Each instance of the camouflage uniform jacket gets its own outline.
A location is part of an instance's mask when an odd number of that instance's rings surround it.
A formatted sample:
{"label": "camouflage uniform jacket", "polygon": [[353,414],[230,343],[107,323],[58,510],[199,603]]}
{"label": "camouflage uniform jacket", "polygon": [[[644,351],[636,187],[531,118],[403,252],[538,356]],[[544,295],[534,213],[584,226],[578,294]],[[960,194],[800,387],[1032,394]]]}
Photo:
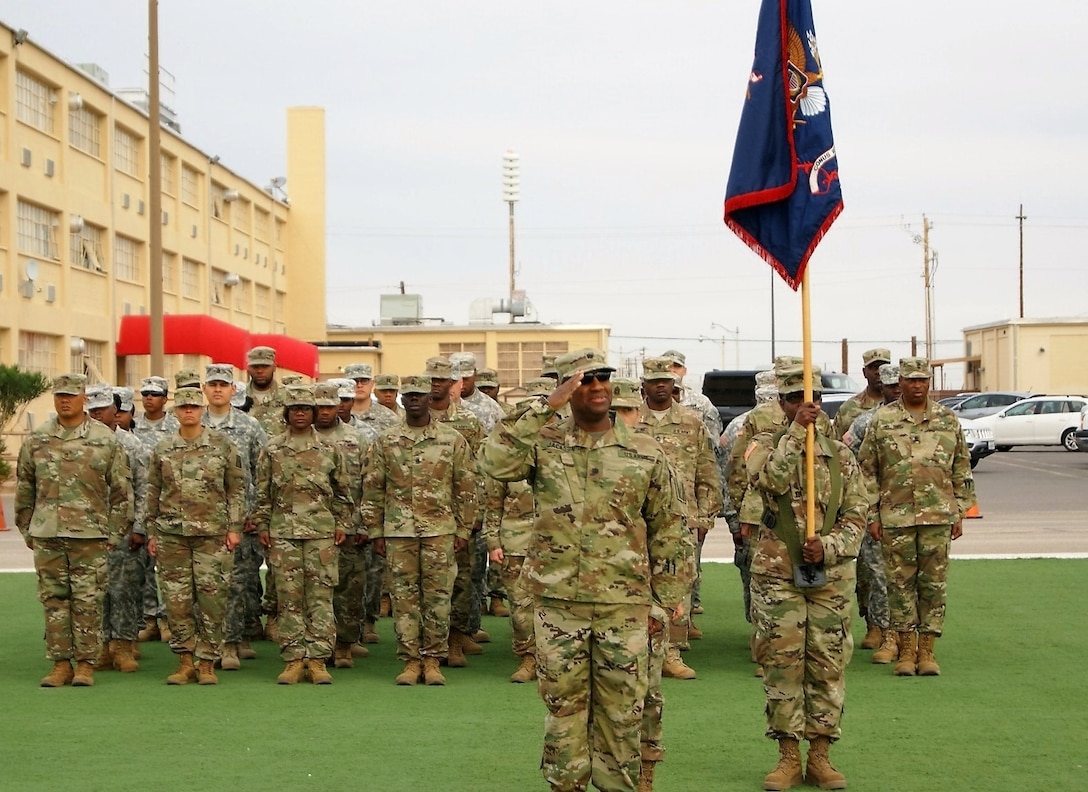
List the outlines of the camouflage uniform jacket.
{"label": "camouflage uniform jacket", "polygon": [[477,519],[477,480],[473,458],[467,443],[459,433],[446,424],[432,420],[424,427],[409,427],[406,422],[383,433],[371,447],[367,460],[361,507],[361,521],[371,538],[425,538],[452,534],[467,540]]}
{"label": "camouflage uniform jacket", "polygon": [[[815,530],[824,550],[824,566],[828,580],[840,580],[855,575],[854,565],[865,529],[868,503],[864,482],[853,454],[842,443],[828,439],[829,450],[817,439],[815,465]],[[806,430],[798,424],[792,424],[775,444],[776,433],[761,433],[754,439],[746,460],[746,466],[766,508],[778,515],[778,495],[789,494],[800,545],[805,541],[807,519],[804,453],[806,441]],[[786,545],[770,528],[760,524],[751,563],[751,573],[792,580],[793,568]],[[821,534],[831,495],[831,478],[827,460],[829,451],[838,455],[843,480],[841,499],[833,528],[825,535]]]}
{"label": "camouflage uniform jacket", "polygon": [[535,513],[535,503],[532,488],[526,481],[502,482],[484,475],[485,501],[482,534],[489,550],[501,548],[507,556],[526,556],[532,539]]}
{"label": "camouflage uniform jacket", "polygon": [[145,445],[131,433],[117,428],[114,432],[114,437],[126,452],[131,474],[134,499],[134,521],[132,527],[132,532],[139,535],[146,535],[146,515],[148,488],[148,467],[150,454]]}
{"label": "camouflage uniform jacket", "polygon": [[363,480],[367,451],[372,441],[370,435],[339,420],[335,426],[327,430],[315,429],[318,435],[337,448],[341,455],[346,475],[346,484],[354,505],[361,503]]}
{"label": "camouflage uniform jacket", "polygon": [[354,533],[353,507],[341,453],[311,428],[310,433],[299,436],[284,432],[271,439],[260,455],[257,466],[256,503],[252,519],[260,532],[268,532],[273,538],[310,539],[332,538],[338,528],[349,534]]}
{"label": "camouflage uniform jacket", "polygon": [[251,380],[247,386],[246,395],[252,398],[253,402],[248,414],[258,422],[269,439],[285,431],[286,427],[283,417],[285,391],[277,380],[273,379],[268,389],[263,391],[257,390]]}
{"label": "camouflage uniform jacket", "polygon": [[721,481],[713,449],[713,441],[707,433],[703,422],[690,411],[675,403],[671,404],[664,417],[660,421],[644,401],[639,408],[639,420],[633,428],[635,432],[650,435],[661,445],[677,483],[683,490],[687,511],[687,524],[690,529],[710,530],[722,505]]}
{"label": "camouflage uniform jacket", "polygon": [[969,452],[958,419],[950,409],[929,399],[919,422],[899,400],[877,410],[857,456],[868,487],[871,522],[879,521],[885,528],[899,528],[920,525],[956,524],[976,502]]}
{"label": "camouflage uniform jacket", "polygon": [[79,426],[67,430],[54,418],[32,432],[22,445],[17,462],[17,480],[14,504],[16,523],[24,539],[47,538],[107,539],[114,546],[131,530],[134,518],[134,504],[131,474],[126,453],[111,431],[101,423],[86,417]]}
{"label": "camouflage uniform jacket", "polygon": [[223,535],[229,530],[237,530],[244,516],[246,487],[244,467],[234,442],[224,434],[206,427],[195,439],[188,440],[176,434],[161,441],[151,454],[148,479],[148,524],[152,535],[209,536]]}
{"label": "camouflage uniform jacket", "polygon": [[884,405],[880,405],[862,413],[855,418],[841,439],[844,444],[847,445],[856,456],[859,451],[869,426],[874,418],[879,407]]}
{"label": "camouflage uniform jacket", "polygon": [[544,399],[532,401],[503,421],[483,446],[480,462],[481,471],[501,481],[527,480],[533,488],[537,510],[534,533],[523,570],[523,582],[532,594],[577,602],[658,605],[672,612],[690,585],[694,554],[682,520],[687,508],[669,470],[667,459],[659,444],[648,436],[634,433],[619,421],[598,439],[578,427],[572,418],[548,424],[555,412]]}
{"label": "camouflage uniform jacket", "polygon": [[721,416],[717,408],[705,394],[687,386],[682,386],[680,404],[693,410],[702,420],[711,437],[718,438],[722,434],[723,428]]}
{"label": "camouflage uniform jacket", "polygon": [[223,422],[212,425],[214,418],[206,408],[202,417],[202,426],[212,427],[226,436],[232,441],[239,455],[245,476],[245,499],[244,518],[248,519],[254,507],[256,490],[255,486],[257,461],[261,451],[268,441],[268,436],[256,419],[238,409],[231,408]]}
{"label": "camouflage uniform jacket", "polygon": [[833,422],[833,437],[841,440],[855,419],[863,413],[883,404],[883,395],[873,396],[867,389],[849,398],[841,404]]}
{"label": "camouflage uniform jacket", "polygon": [[396,412],[385,407],[376,401],[372,401],[369,408],[365,411],[352,413],[353,418],[361,425],[369,424],[375,428],[377,434],[402,422],[403,417]]}
{"label": "camouflage uniform jacket", "polygon": [[471,453],[475,456],[478,452],[483,442],[485,435],[481,422],[470,410],[451,401],[445,410],[430,409],[430,414],[432,421],[444,423],[457,430],[465,439],[469,445]]}
{"label": "camouflage uniform jacket", "polygon": [[474,414],[481,424],[484,435],[489,434],[499,422],[506,416],[501,406],[477,388],[468,396],[463,396],[460,405]]}
{"label": "camouflage uniform jacket", "polygon": [[136,417],[133,423],[132,433],[144,444],[148,455],[161,440],[176,433],[180,425],[173,413],[166,412],[164,417],[156,421],[150,421],[142,414]]}

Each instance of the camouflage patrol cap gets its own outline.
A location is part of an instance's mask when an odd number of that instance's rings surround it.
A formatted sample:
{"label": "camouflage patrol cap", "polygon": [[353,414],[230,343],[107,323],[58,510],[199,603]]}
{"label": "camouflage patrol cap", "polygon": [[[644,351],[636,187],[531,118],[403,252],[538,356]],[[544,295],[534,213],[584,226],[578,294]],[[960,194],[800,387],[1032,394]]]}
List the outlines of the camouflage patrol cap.
{"label": "camouflage patrol cap", "polygon": [[233,383],[235,390],[230,402],[233,407],[241,408],[245,405],[247,397],[247,384],[244,382],[236,379]]}
{"label": "camouflage patrol cap", "polygon": [[[452,379],[452,366],[449,360],[444,357],[437,356],[429,358],[426,362],[424,376],[431,379]],[[403,380],[401,388],[403,393],[404,384]]]}
{"label": "camouflage patrol cap", "polygon": [[908,357],[899,359],[900,379],[930,379],[932,376],[932,370],[929,361],[923,357]]}
{"label": "camouflage patrol cap", "polygon": [[[786,395],[804,390],[804,368],[802,364],[780,370],[777,375],[777,387],[779,395]],[[822,392],[821,368],[812,366],[812,384],[813,392]]]}
{"label": "camouflage patrol cap", "polygon": [[476,371],[476,358],[474,353],[470,352],[458,352],[450,355],[449,359],[452,369],[456,372],[455,376],[462,377],[472,376]]}
{"label": "camouflage patrol cap", "polygon": [[100,409],[114,405],[113,392],[110,386],[103,384],[96,384],[86,388],[86,402],[85,406],[87,410]]}
{"label": "camouflage patrol cap", "polygon": [[315,406],[339,406],[340,402],[339,391],[340,389],[338,385],[332,382],[322,382],[313,385],[314,402]]}
{"label": "camouflage patrol cap", "polygon": [[794,356],[776,356],[774,360],[774,369],[777,378],[780,371],[794,367],[803,365],[803,358]]}
{"label": "camouflage patrol cap", "polygon": [[214,363],[206,365],[205,373],[205,383],[217,382],[234,383],[234,372],[232,364],[224,363]]}
{"label": "camouflage patrol cap", "polygon": [[896,385],[899,381],[900,371],[899,367],[890,363],[884,363],[879,368],[879,376],[881,384],[886,385]]}
{"label": "camouflage patrol cap", "polygon": [[429,372],[421,375],[413,375],[402,377],[400,384],[400,391],[403,395],[414,394],[428,394],[431,390],[431,382],[432,376]]}
{"label": "camouflage patrol cap", "polygon": [[168,396],[168,385],[166,379],[160,376],[152,376],[142,380],[141,385],[139,390],[142,395],[147,395]]}
{"label": "camouflage patrol cap", "polygon": [[344,369],[344,376],[353,380],[368,380],[373,379],[372,365],[363,363],[348,364]]}
{"label": "camouflage patrol cap", "polygon": [[776,376],[774,370],[771,369],[758,372],[755,377],[755,383],[757,388],[776,384]]}
{"label": "camouflage patrol cap", "polygon": [[119,409],[123,412],[134,412],[134,407],[133,403],[134,395],[133,389],[128,387],[114,387],[112,390],[114,394],[120,398],[121,403]]}
{"label": "camouflage patrol cap", "polygon": [[294,385],[305,384],[302,376],[297,374],[292,374],[282,377],[281,384],[285,386],[290,386]]}
{"label": "camouflage patrol cap", "polygon": [[556,366],[560,380],[564,380],[572,376],[575,372],[580,371],[587,373],[602,371],[614,371],[615,369],[607,365],[607,359],[604,351],[588,348],[584,348],[563,354],[556,359]]}
{"label": "camouflage patrol cap", "polygon": [[79,395],[84,393],[87,379],[85,375],[74,373],[70,373],[54,377],[52,387],[54,395]]}
{"label": "camouflage patrol cap", "polygon": [[247,355],[247,365],[275,365],[276,352],[273,348],[266,346],[260,346],[250,349]]}
{"label": "camouflage patrol cap", "polygon": [[543,355],[541,363],[541,376],[545,376],[558,377],[558,371],[555,364],[557,357],[556,355]]}
{"label": "camouflage patrol cap", "polygon": [[291,385],[286,388],[286,394],[284,400],[284,406],[315,406],[314,391],[313,387],[305,385]]}
{"label": "camouflage patrol cap", "polygon": [[175,409],[185,406],[204,406],[204,399],[202,391],[197,387],[182,387],[177,390],[174,396],[174,403]]}
{"label": "camouflage patrol cap", "polygon": [[668,358],[674,364],[686,367],[686,356],[681,352],[673,348],[662,353],[661,357]]}
{"label": "camouflage patrol cap", "polygon": [[497,371],[489,368],[482,368],[476,370],[476,385],[479,387],[499,387],[499,381]]}
{"label": "camouflage patrol cap", "polygon": [[676,378],[671,369],[673,362],[673,358],[663,356],[659,357],[644,358],[643,362],[643,368],[642,381],[649,381],[667,379],[676,382]]}
{"label": "camouflage patrol cap", "polygon": [[541,377],[537,378],[533,378],[527,381],[524,386],[526,390],[527,396],[534,397],[551,394],[554,390],[556,386],[555,380],[549,377]]}
{"label": "camouflage patrol cap", "polygon": [[175,373],[174,378],[176,388],[191,387],[200,387],[201,384],[198,372],[192,369],[182,369]]}
{"label": "camouflage patrol cap", "polygon": [[613,378],[611,382],[612,388],[612,406],[622,408],[638,408],[642,400],[640,391],[641,383],[637,380],[629,378]]}
{"label": "camouflage patrol cap", "polygon": [[332,378],[326,381],[337,386],[338,400],[354,400],[355,394],[355,380],[346,378]]}
{"label": "camouflage patrol cap", "polygon": [[400,386],[399,376],[395,374],[380,374],[375,377],[375,390],[398,390]]}
{"label": "camouflage patrol cap", "polygon": [[877,362],[884,363],[891,363],[891,355],[890,350],[883,348],[873,348],[862,353],[863,365],[868,366],[873,363]]}

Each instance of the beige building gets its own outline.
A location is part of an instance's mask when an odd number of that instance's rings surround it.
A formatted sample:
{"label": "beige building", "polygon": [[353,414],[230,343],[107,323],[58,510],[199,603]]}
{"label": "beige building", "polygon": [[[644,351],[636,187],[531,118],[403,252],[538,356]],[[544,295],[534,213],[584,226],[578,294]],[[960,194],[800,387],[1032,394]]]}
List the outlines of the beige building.
{"label": "beige building", "polygon": [[1011,319],[964,328],[964,335],[966,371],[964,389],[983,391],[1003,390],[1058,394],[1088,394],[1088,320],[1073,318]]}

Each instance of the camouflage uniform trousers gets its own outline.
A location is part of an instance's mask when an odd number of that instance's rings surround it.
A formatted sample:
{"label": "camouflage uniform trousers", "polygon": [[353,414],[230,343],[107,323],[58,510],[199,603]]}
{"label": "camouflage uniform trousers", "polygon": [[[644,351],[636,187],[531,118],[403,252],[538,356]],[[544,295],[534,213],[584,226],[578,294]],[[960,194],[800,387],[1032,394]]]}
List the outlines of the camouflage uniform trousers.
{"label": "camouflage uniform trousers", "polygon": [[[751,606],[751,592],[750,588],[751,580],[751,540],[741,539],[739,543],[734,541],[734,564],[738,570],[743,592],[743,607],[745,620],[752,623]],[[740,537],[734,534],[735,540]]]}
{"label": "camouflage uniform trousers", "polygon": [[501,565],[492,564],[488,562],[486,541],[481,536],[479,542],[483,547],[483,554],[482,558],[487,570],[486,589],[481,599],[481,611],[485,607],[484,602],[491,597],[506,599],[513,598],[506,584],[503,570]]}
{"label": "camouflage uniform trousers", "polygon": [[156,540],[156,560],[167,620],[171,631],[170,647],[174,653],[190,652],[200,659],[218,659],[223,641],[223,628],[228,596],[229,582],[235,556],[225,548],[222,536],[187,536],[159,534]]}
{"label": "camouflage uniform trousers", "polygon": [[889,629],[889,612],[887,580],[881,544],[866,532],[863,538],[857,564],[858,580],[858,599],[860,615],[882,629]]}
{"label": "camouflage uniform trousers", "polygon": [[502,587],[509,594],[510,604],[510,623],[512,634],[512,648],[516,656],[536,655],[534,628],[534,610],[532,594],[521,583],[521,575],[525,560],[524,556],[505,555],[501,564],[493,564],[492,568],[500,570]]}
{"label": "camouflage uniform trousers", "polygon": [[640,775],[640,738],[644,703],[648,686],[648,628],[649,605],[580,603],[537,597],[535,629],[537,645],[538,688],[547,709],[541,769],[552,790],[586,790],[590,781],[602,792],[628,792],[636,790]]}
{"label": "camouflage uniform trousers", "polygon": [[160,594],[156,571],[157,564],[156,558],[146,553],[143,557],[145,564],[142,598],[143,616],[147,619],[158,619],[165,618],[166,614]]}
{"label": "camouflage uniform trousers", "polygon": [[767,736],[773,739],[791,738],[807,741],[822,735],[837,740],[845,695],[844,671],[852,656],[853,644],[850,627],[855,581],[853,574],[816,589],[799,589],[789,580],[756,574],[751,577],[752,611],[755,627],[758,659],[764,670],[764,688],[766,695]]}
{"label": "camouflage uniform trousers", "polygon": [[946,525],[883,528],[883,545],[891,628],[896,631],[917,631],[942,635],[946,601],[946,586],[949,558],[951,525]]}
{"label": "camouflage uniform trousers", "polygon": [[256,532],[243,533],[239,543],[234,551],[234,560],[227,601],[224,635],[224,641],[228,643],[239,643],[245,640],[258,639],[263,636],[260,623],[261,611],[262,585],[260,568],[265,556]]}
{"label": "camouflage uniform trousers", "polygon": [[366,586],[367,562],[365,548],[354,545],[354,537],[349,537],[339,548],[339,579],[333,595],[333,605],[336,628],[336,642],[346,644],[358,643],[361,639],[361,627]]}
{"label": "camouflage uniform trousers", "polygon": [[33,556],[38,579],[38,596],[45,613],[46,657],[52,661],[71,659],[94,662],[101,653],[103,641],[102,625],[103,601],[108,583],[108,547],[106,539],[34,538]]}
{"label": "camouflage uniform trousers", "polygon": [[[693,592],[690,586],[682,599],[683,612],[680,618],[669,620],[669,642],[685,651],[690,648],[688,636],[688,628],[690,623]],[[685,531],[684,539],[691,550],[690,557],[694,560],[697,546],[697,532],[689,529]]]}
{"label": "camouflage uniform trousers", "polygon": [[[477,614],[481,614],[487,597],[490,593],[490,582],[487,545],[480,531],[472,535],[470,543],[470,548],[473,552],[472,583],[472,604],[477,608]],[[479,615],[477,615],[477,629],[479,629]]]}
{"label": "camouflage uniform trousers", "polygon": [[478,600],[475,583],[477,560],[476,544],[479,533],[475,533],[469,538],[467,547],[455,553],[455,575],[452,592],[450,623],[452,629],[471,636],[480,629],[481,621],[482,585],[479,592],[481,596]]}
{"label": "camouflage uniform trousers", "polygon": [[[654,762],[663,761],[665,752],[662,737],[662,721],[664,702],[661,686],[662,672],[668,644],[666,633],[662,631],[649,635],[648,676],[647,694],[644,701],[640,739],[641,743],[641,760]],[[651,616],[664,624],[669,616],[660,608],[653,606],[651,610]]]}
{"label": "camouflage uniform trousers", "polygon": [[336,630],[333,609],[333,593],[338,581],[339,564],[337,547],[333,538],[305,539],[275,537],[269,550],[273,578],[277,584],[279,609],[277,617],[281,658],[286,662],[304,659],[325,659],[331,657]]}
{"label": "camouflage uniform trousers", "polygon": [[279,611],[279,606],[277,592],[277,577],[273,568],[272,553],[267,553],[265,557],[265,563],[267,571],[264,588],[264,594],[261,606],[262,613],[266,616],[271,617],[276,617]]}
{"label": "camouflage uniform trousers", "polygon": [[454,535],[419,538],[386,538],[387,566],[391,576],[392,613],[397,641],[397,657],[403,661],[428,657],[445,658],[448,654],[448,639],[451,615],[451,595],[455,573]]}
{"label": "camouflage uniform trousers", "polygon": [[389,591],[391,587],[387,570],[386,558],[374,552],[370,543],[364,547],[364,553],[366,560],[366,571],[364,605],[364,621],[375,624],[379,619],[381,595]]}
{"label": "camouflage uniform trousers", "polygon": [[103,605],[104,639],[134,641],[143,625],[143,595],[147,562],[146,542],[134,550],[130,549],[127,535],[118,546],[109,550],[107,562],[108,568],[108,586]]}

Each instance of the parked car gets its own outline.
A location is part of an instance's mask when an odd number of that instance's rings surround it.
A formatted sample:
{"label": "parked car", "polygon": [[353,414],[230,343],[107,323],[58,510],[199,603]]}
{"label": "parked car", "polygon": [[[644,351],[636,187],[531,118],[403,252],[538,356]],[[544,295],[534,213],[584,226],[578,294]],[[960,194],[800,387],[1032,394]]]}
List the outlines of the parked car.
{"label": "parked car", "polygon": [[968,392],[966,393],[960,393],[953,396],[949,396],[938,400],[938,403],[947,407],[952,408],[972,396],[978,395],[978,392]]}
{"label": "parked car", "polygon": [[[712,370],[704,374],[702,391],[717,408],[725,427],[734,418],[755,406],[755,378],[758,370]],[[821,381],[825,398],[831,393],[844,392],[849,396],[861,391],[862,387],[851,379],[848,375],[836,372],[822,372]]]}
{"label": "parked car", "polygon": [[970,454],[970,465],[973,470],[980,460],[996,452],[993,432],[991,428],[978,420],[966,419],[961,419],[960,423]]}
{"label": "parked car", "polygon": [[843,403],[854,395],[854,393],[837,391],[824,391],[822,397],[821,406],[823,410],[829,418],[834,419],[839,409]]}
{"label": "parked car", "polygon": [[1088,406],[1081,408],[1079,426],[1075,434],[1075,436],[1079,450],[1088,452]]}
{"label": "parked car", "polygon": [[1030,396],[1030,393],[995,391],[970,396],[951,408],[959,418],[973,419],[995,414],[1004,408]]}
{"label": "parked car", "polygon": [[1017,445],[1060,445],[1070,452],[1078,450],[1078,442],[1075,434],[1081,425],[1081,411],[1088,403],[1088,397],[1074,395],[1045,395],[1026,398],[991,415],[978,419],[974,423],[989,426],[993,431],[995,446],[998,451],[1006,451]]}

